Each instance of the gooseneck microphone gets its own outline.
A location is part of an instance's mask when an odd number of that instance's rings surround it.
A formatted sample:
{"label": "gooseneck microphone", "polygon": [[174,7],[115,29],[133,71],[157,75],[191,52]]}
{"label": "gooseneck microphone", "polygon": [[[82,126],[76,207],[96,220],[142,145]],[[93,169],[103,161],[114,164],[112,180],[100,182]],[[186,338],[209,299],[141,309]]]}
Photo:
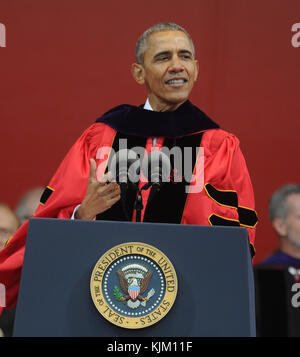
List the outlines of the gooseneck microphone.
{"label": "gooseneck microphone", "polygon": [[117,152],[113,157],[108,167],[112,174],[113,179],[119,184],[121,192],[121,198],[123,211],[127,220],[130,221],[126,208],[126,198],[128,189],[134,190],[138,191],[138,184],[140,176],[140,157],[135,151],[127,149],[122,149]]}
{"label": "gooseneck microphone", "polygon": [[143,207],[142,196],[141,194],[142,190],[146,190],[151,187],[155,194],[157,193],[165,182],[169,182],[170,178],[171,165],[169,157],[161,151],[152,151],[145,156],[142,161],[141,168],[144,175],[148,182],[140,189],[138,189],[137,197],[135,202],[136,216],[136,221],[139,222],[141,221],[141,214]]}
{"label": "gooseneck microphone", "polygon": [[[163,151],[152,151],[145,155],[141,163],[140,157],[134,150],[122,149],[114,155],[109,165],[109,171],[111,171],[113,177],[120,186],[123,210],[127,220],[130,220],[127,213],[126,206],[126,197],[128,189],[132,189],[136,190],[137,194],[134,207],[136,211],[136,222],[141,222],[141,213],[143,209],[142,195],[141,194],[142,190],[146,190],[151,187],[156,194],[159,191],[163,184],[170,181],[171,163],[169,158]],[[141,171],[141,169],[148,182],[144,186],[139,189],[138,187]]]}
{"label": "gooseneck microphone", "polygon": [[147,154],[144,158],[142,162],[141,168],[143,173],[145,177],[148,181],[150,186],[156,191],[158,191],[164,183],[170,181],[171,163],[169,158],[164,152],[160,151],[152,151]]}
{"label": "gooseneck microphone", "polygon": [[117,152],[113,157],[109,165],[109,171],[111,171],[113,177],[120,186],[137,186],[139,181],[140,173],[140,157],[135,151],[127,149],[122,149]]}

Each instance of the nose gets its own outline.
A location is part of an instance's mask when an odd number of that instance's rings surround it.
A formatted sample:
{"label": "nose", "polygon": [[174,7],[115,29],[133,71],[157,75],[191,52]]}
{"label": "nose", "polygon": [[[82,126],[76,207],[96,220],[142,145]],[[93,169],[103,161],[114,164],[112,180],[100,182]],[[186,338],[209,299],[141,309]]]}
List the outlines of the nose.
{"label": "nose", "polygon": [[184,69],[184,67],[180,59],[177,55],[174,55],[172,58],[171,63],[169,68],[169,72],[172,73],[178,73],[183,71]]}

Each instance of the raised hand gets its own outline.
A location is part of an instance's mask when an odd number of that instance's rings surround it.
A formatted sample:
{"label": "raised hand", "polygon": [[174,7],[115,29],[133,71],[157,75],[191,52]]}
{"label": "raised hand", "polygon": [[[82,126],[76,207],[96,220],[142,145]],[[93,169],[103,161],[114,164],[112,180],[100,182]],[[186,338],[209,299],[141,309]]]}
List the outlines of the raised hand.
{"label": "raised hand", "polygon": [[115,182],[110,181],[112,177],[110,172],[102,176],[102,177],[98,182],[96,175],[96,163],[94,159],[90,159],[90,169],[87,192],[85,197],[75,215],[75,219],[81,219],[90,220],[95,218],[97,214],[104,212],[113,206],[121,198],[120,189],[119,185]]}

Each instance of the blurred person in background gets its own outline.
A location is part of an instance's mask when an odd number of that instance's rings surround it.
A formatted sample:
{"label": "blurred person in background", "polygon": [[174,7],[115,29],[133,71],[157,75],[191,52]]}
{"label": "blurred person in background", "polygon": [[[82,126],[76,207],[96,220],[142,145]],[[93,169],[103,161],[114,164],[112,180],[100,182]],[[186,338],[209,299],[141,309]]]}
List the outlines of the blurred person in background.
{"label": "blurred person in background", "polygon": [[270,222],[276,233],[279,239],[278,249],[254,268],[255,277],[256,309],[257,335],[263,337],[300,337],[300,308],[297,296],[299,288],[300,276],[300,185],[296,184],[289,184],[283,186],[272,194],[269,204],[269,212]]}
{"label": "blurred person in background", "polygon": [[[20,222],[17,216],[13,210],[5,203],[0,203],[0,250],[3,249],[6,243],[19,227],[20,226]],[[0,305],[0,337],[8,337],[12,336],[13,325],[15,314],[15,307],[9,310],[3,310]]]}
{"label": "blurred person in background", "polygon": [[5,203],[0,203],[0,249],[3,249],[5,245],[8,240],[16,231],[19,227],[20,225],[20,221],[19,219],[13,210]]}
{"label": "blurred person in background", "polygon": [[[32,217],[39,204],[41,196],[45,188],[41,187],[35,187],[24,194],[19,201],[16,208],[15,213],[6,203],[0,203],[0,249],[4,248],[6,243],[19,227],[22,224],[28,219]],[[4,309],[3,312],[0,306],[0,337],[10,337],[13,333],[13,329],[16,307],[9,309]]]}
{"label": "blurred person in background", "polygon": [[271,223],[275,231],[279,238],[279,246],[277,251],[263,261],[262,264],[286,266],[300,267],[300,185],[294,184],[290,184],[282,187],[271,195],[269,207],[269,215]]}
{"label": "blurred person in background", "polygon": [[25,193],[18,203],[15,211],[22,225],[27,219],[28,219],[33,216],[33,215],[39,204],[41,196],[44,190],[44,187],[36,187],[32,189]]}
{"label": "blurred person in background", "polygon": [[[32,217],[39,204],[41,196],[45,188],[42,187],[35,187],[24,194],[19,201],[16,208],[15,212],[7,205],[3,203],[0,203],[0,249],[4,248],[6,243],[19,227],[22,224],[28,219]],[[16,309],[16,307],[9,309],[4,309],[1,313],[1,306],[0,308],[0,337],[8,337],[12,336]]]}

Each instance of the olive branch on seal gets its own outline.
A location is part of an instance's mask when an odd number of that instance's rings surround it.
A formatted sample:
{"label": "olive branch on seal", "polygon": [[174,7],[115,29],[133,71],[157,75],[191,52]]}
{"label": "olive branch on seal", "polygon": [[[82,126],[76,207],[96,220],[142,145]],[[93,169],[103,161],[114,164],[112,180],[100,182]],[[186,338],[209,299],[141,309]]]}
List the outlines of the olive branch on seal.
{"label": "olive branch on seal", "polygon": [[114,297],[117,301],[121,301],[121,300],[123,297],[124,296],[116,285],[115,285],[113,289],[113,293]]}

